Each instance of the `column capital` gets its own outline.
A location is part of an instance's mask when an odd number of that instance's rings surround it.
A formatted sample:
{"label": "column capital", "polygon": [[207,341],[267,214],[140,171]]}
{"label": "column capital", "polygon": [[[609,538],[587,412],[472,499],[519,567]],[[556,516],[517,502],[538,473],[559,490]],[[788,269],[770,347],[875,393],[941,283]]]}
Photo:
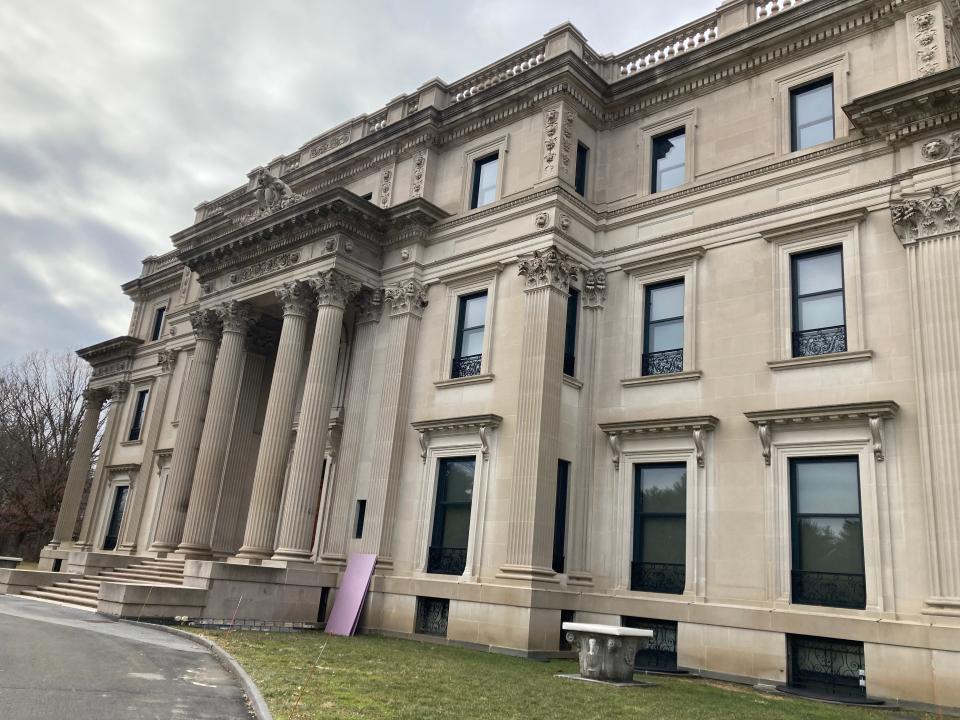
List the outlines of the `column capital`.
{"label": "column capital", "polygon": [[410,313],[420,316],[423,310],[428,304],[426,288],[419,281],[412,279],[399,281],[396,285],[384,289],[386,299],[390,304],[391,314],[393,316]]}
{"label": "column capital", "polygon": [[216,341],[219,337],[221,330],[221,324],[216,312],[210,309],[193,311],[189,315],[189,319],[197,339],[202,340]]}
{"label": "column capital", "polygon": [[105,387],[106,397],[115,402],[120,402],[124,401],[129,389],[129,382],[123,381],[117,381]]}
{"label": "column capital", "polygon": [[103,387],[94,388],[88,387],[82,391],[85,407],[87,407],[99,410],[109,397],[108,389]]}
{"label": "column capital", "polygon": [[162,373],[172,373],[175,367],[180,348],[161,349],[158,353],[158,359],[157,363],[160,368]]}
{"label": "column capital", "polygon": [[274,293],[282,304],[284,316],[293,315],[307,317],[310,313],[313,297],[308,284],[302,281],[290,281],[285,283],[279,288],[275,289]]}
{"label": "column capital", "polygon": [[316,276],[309,278],[307,281],[316,294],[318,306],[332,305],[343,309],[360,290],[360,283],[351,277],[338,270],[332,269],[320,272]]}
{"label": "column capital", "polygon": [[255,320],[256,319],[252,310],[251,306],[247,303],[235,300],[231,300],[223,303],[214,310],[221,322],[223,332],[230,332],[245,335]]}
{"label": "column capital", "polygon": [[913,194],[891,203],[890,208],[893,229],[904,246],[912,245],[923,239],[957,232],[960,228],[960,191],[952,188],[945,195],[941,186],[934,186],[928,191]]}
{"label": "column capital", "polygon": [[356,317],[357,323],[379,322],[382,313],[384,297],[384,291],[380,288],[363,288],[357,297],[356,302]]}
{"label": "column capital", "polygon": [[578,264],[567,255],[554,246],[543,250],[536,250],[532,254],[521,257],[518,269],[519,275],[525,278],[526,291],[547,287],[552,287],[568,293],[570,282],[578,278]]}
{"label": "column capital", "polygon": [[581,293],[582,306],[586,309],[602,309],[606,300],[607,292],[607,275],[605,269],[590,269],[588,268],[583,270],[583,285]]}

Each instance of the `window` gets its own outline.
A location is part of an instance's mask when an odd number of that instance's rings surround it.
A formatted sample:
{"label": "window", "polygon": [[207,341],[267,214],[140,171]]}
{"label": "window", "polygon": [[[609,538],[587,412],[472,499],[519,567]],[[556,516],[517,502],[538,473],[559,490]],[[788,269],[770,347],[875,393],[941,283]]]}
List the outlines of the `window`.
{"label": "window", "polygon": [[116,487],[114,499],[109,518],[103,544],[103,550],[111,551],[116,549],[119,539],[119,535],[126,502],[129,489],[129,485],[121,485]]}
{"label": "window", "polygon": [[557,573],[563,573],[565,568],[565,553],[568,483],[570,462],[565,460],[559,460],[558,465],[555,509],[552,569]]}
{"label": "window", "polygon": [[582,196],[585,196],[587,169],[587,164],[589,149],[581,143],[577,144],[577,151],[575,173],[575,179],[574,183],[575,191]]}
{"label": "window", "polygon": [[682,594],[685,583],[686,512],[686,488],[687,476],[685,463],[634,464],[634,496],[633,559],[631,569],[631,589],[655,592]]}
{"label": "window", "polygon": [[817,145],[834,139],[834,117],[833,82],[832,75],[822,79],[794,89],[790,90],[791,126],[791,150],[796,151]]}
{"label": "window", "polygon": [[791,524],[792,557],[791,574],[791,602],[813,605],[864,609],[866,602],[863,543],[857,455],[836,457],[790,458]]}
{"label": "window", "polygon": [[449,610],[449,599],[418,597],[416,601],[416,614],[415,633],[445,637],[447,633]]}
{"label": "window", "polygon": [[668,190],[682,185],[685,179],[685,129],[680,129],[652,138],[652,165],[651,192],[657,192]]}
{"label": "window", "polygon": [[804,357],[847,351],[847,339],[845,319],[842,249],[840,245],[791,256],[791,274],[793,298],[793,329],[792,344],[794,357]]}
{"label": "window", "polygon": [[480,374],[482,357],[487,297],[487,290],[462,296],[459,299],[457,327],[451,377],[455,378],[472,376]]}
{"label": "window", "polygon": [[626,627],[652,630],[653,636],[645,647],[637,652],[634,663],[635,670],[646,671],[670,673],[680,672],[677,663],[677,639],[678,625],[677,621],[659,620],[626,616],[621,616],[621,626]]}
{"label": "window", "polygon": [[864,702],[866,696],[864,669],[864,646],[862,642],[793,635],[787,635],[788,665],[787,671],[788,685],[780,689],[832,700]]}
{"label": "window", "polygon": [[354,538],[358,539],[362,538],[364,525],[365,516],[366,500],[362,499],[357,501],[356,510],[356,516]]}
{"label": "window", "polygon": [[563,374],[573,377],[575,372],[578,309],[579,303],[579,292],[576,288],[570,287],[567,301],[566,314],[566,325],[564,347],[563,370]]}
{"label": "window", "polygon": [[469,532],[475,464],[475,457],[440,458],[438,469],[438,482],[431,543],[428,553],[427,573],[461,575],[465,569]]}
{"label": "window", "polygon": [[654,375],[683,372],[684,314],[684,280],[680,279],[646,286],[645,297],[644,345],[641,371],[642,375]]}
{"label": "window", "polygon": [[471,209],[482,207],[496,200],[496,191],[499,157],[499,152],[474,161],[472,188],[470,205]]}
{"label": "window", "polygon": [[166,307],[163,306],[156,308],[152,330],[150,338],[153,341],[160,339],[166,310]]}
{"label": "window", "polygon": [[136,441],[140,440],[143,426],[149,390],[145,389],[137,393],[133,416],[128,437],[128,441]]}

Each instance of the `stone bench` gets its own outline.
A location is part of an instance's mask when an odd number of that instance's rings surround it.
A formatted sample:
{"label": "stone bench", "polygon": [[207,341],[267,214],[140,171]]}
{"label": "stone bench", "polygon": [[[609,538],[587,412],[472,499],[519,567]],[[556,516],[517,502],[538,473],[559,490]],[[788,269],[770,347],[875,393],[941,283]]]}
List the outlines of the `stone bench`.
{"label": "stone bench", "polygon": [[653,635],[652,630],[609,625],[568,622],[563,622],[562,627],[568,641],[578,649],[580,676],[587,679],[618,683],[629,683],[633,681],[634,663],[637,652],[646,647]]}
{"label": "stone bench", "polygon": [[14,557],[10,557],[0,556],[0,568],[8,569],[12,569],[16,568],[22,562],[22,558]]}

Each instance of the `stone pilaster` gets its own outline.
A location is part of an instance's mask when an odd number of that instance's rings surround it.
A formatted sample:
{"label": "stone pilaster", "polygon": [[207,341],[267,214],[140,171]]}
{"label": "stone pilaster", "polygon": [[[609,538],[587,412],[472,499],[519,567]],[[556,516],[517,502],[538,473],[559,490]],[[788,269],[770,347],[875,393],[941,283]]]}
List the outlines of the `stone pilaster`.
{"label": "stone pilaster", "polygon": [[226,459],[245,356],[246,335],[254,319],[249,304],[229,300],[215,310],[222,324],[222,338],[211,381],[211,389],[204,422],[182,540],[177,550],[182,553],[205,557],[210,555],[217,499]]}
{"label": "stone pilaster", "polygon": [[501,569],[500,576],[525,580],[551,580],[555,578],[551,565],[558,454],[558,439],[561,403],[562,367],[566,306],[570,280],[577,277],[577,267],[570,258],[555,248],[550,248],[520,259],[519,272],[526,283],[523,322],[523,335],[513,472],[511,517],[507,540],[507,562]]}
{"label": "stone pilaster", "polygon": [[47,547],[51,549],[57,548],[63,543],[71,543],[85,484],[91,469],[91,459],[101,412],[107,396],[102,389],[87,388],[84,393],[84,408],[75,449],[61,503],[53,538]]}
{"label": "stone pilaster", "polygon": [[161,502],[155,534],[150,550],[157,552],[169,552],[174,550],[182,538],[183,531],[200,442],[214,368],[217,340],[220,333],[220,320],[212,310],[200,310],[189,314],[196,338],[193,362],[182,392],[178,429],[170,469]]}
{"label": "stone pilaster", "polygon": [[334,392],[339,344],[345,306],[359,292],[360,284],[337,270],[323,272],[309,281],[317,296],[317,318],[310,359],[306,376],[296,441],[281,515],[277,549],[273,557],[278,560],[308,560],[312,552],[314,519],[316,515],[322,477],[323,462]]}
{"label": "stone pilaster", "polygon": [[292,424],[297,405],[296,393],[302,370],[307,327],[313,296],[306,284],[301,282],[289,282],[275,292],[284,308],[283,321],[258,454],[242,547],[238,553],[238,557],[255,560],[269,558],[273,551],[279,508],[292,437]]}
{"label": "stone pilaster", "polygon": [[597,427],[594,409],[596,394],[596,351],[599,316],[606,299],[606,271],[589,269],[584,271],[583,286],[580,297],[582,310],[580,318],[581,350],[577,360],[583,385],[580,391],[579,420],[580,435],[578,452],[568,490],[568,501],[570,524],[568,533],[567,574],[571,584],[593,584],[589,561],[590,518],[592,510],[593,480],[595,469],[597,443],[604,441]]}
{"label": "stone pilaster", "polygon": [[118,551],[131,553],[136,549],[137,539],[142,520],[143,509],[152,472],[153,457],[162,427],[162,421],[167,405],[169,385],[180,349],[160,350],[158,356],[159,375],[150,391],[149,411],[143,441],[141,470],[133,481],[125,511]]}
{"label": "stone pilaster", "polygon": [[363,433],[366,417],[366,398],[368,393],[376,326],[382,314],[383,295],[381,290],[366,290],[360,300],[357,314],[345,400],[345,418],[338,459],[336,465],[336,479],[329,487],[330,499],[325,508],[326,512],[322,520],[320,542],[320,559],[326,562],[341,563],[345,561],[346,542],[350,532],[352,515],[351,508],[357,477],[357,467],[363,440]]}
{"label": "stone pilaster", "polygon": [[427,302],[425,288],[417,280],[405,280],[385,290],[390,312],[389,338],[386,353],[387,358],[376,433],[368,496],[366,530],[362,545],[365,552],[376,553],[381,561],[392,562],[392,538],[405,434],[408,430],[408,410],[415,354],[421,316]]}

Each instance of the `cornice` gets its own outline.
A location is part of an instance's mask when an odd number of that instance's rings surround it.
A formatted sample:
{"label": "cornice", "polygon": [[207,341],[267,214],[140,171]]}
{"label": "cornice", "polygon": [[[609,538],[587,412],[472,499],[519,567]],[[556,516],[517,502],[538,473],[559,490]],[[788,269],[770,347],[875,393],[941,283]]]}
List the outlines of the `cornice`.
{"label": "cornice", "polygon": [[900,406],[894,401],[868,402],[804,407],[747,412],[743,414],[752,424],[767,423],[778,425],[791,425],[811,423],[838,422],[863,419],[874,415],[887,419],[894,417]]}
{"label": "cornice", "polygon": [[119,336],[75,351],[79,357],[95,367],[115,359],[132,357],[137,348],[144,343],[142,339],[130,336]]}
{"label": "cornice", "polygon": [[424,420],[411,423],[412,427],[418,432],[421,451],[421,458],[425,463],[431,434],[439,432],[454,432],[477,431],[481,442],[481,451],[483,459],[487,461],[489,454],[489,430],[497,428],[501,425],[503,418],[495,414],[482,414],[477,415],[438,419]]}
{"label": "cornice", "polygon": [[762,238],[771,243],[787,241],[802,236],[849,227],[860,223],[867,217],[868,211],[865,206],[851,210],[843,211],[787,224],[761,231]]}
{"label": "cornice", "polygon": [[620,459],[622,452],[622,440],[624,436],[654,434],[681,434],[690,433],[693,441],[697,466],[701,468],[705,467],[705,447],[703,433],[715,430],[720,421],[714,415],[694,416],[601,423],[597,425],[607,436],[615,469],[619,470]]}

